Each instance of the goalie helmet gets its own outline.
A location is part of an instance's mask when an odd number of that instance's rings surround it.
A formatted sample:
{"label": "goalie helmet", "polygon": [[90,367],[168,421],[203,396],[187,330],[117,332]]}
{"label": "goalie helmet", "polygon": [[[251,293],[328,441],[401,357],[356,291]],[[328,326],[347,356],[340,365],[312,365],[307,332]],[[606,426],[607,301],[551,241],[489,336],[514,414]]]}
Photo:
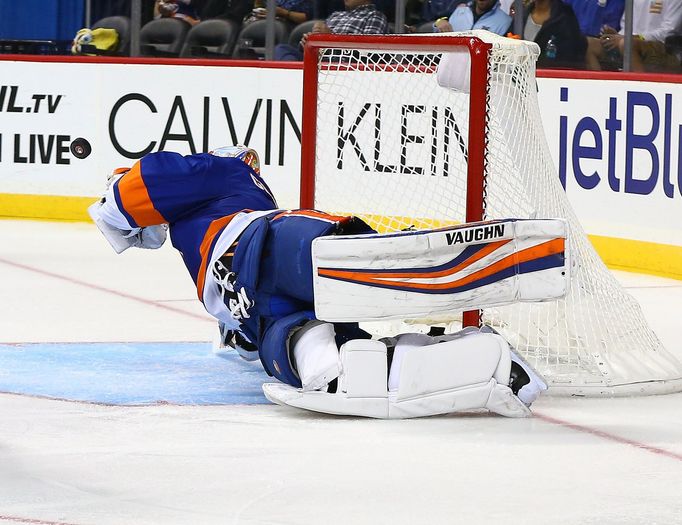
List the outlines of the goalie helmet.
{"label": "goalie helmet", "polygon": [[231,157],[239,159],[253,169],[256,173],[260,175],[260,165],[258,153],[255,150],[243,145],[236,145],[234,146],[226,146],[218,148],[209,152],[212,155],[220,157]]}

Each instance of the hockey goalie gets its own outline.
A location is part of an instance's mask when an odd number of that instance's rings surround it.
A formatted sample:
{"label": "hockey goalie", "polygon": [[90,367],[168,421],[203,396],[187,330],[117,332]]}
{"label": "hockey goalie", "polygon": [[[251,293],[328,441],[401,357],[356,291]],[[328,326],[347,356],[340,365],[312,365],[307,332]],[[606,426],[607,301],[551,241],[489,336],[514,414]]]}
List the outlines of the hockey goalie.
{"label": "hockey goalie", "polygon": [[149,153],[129,169],[116,169],[102,198],[89,207],[90,216],[118,254],[131,247],[156,249],[165,242],[167,229],[196,286],[198,298],[221,326],[223,341],[249,360],[259,359],[267,373],[281,382],[264,384],[265,395],[274,403],[327,413],[383,418],[406,418],[480,409],[511,417],[529,416],[529,406],[546,387],[541,377],[519,358],[501,336],[489,329],[468,328],[459,332],[435,337],[419,334],[391,334],[376,340],[358,326],[359,321],[423,316],[513,302],[551,300],[562,296],[566,289],[565,223],[559,220],[502,220],[435,230],[384,235],[376,233],[365,223],[354,216],[335,216],[315,210],[282,210],[261,175],[256,151],[236,145],[190,156],[169,152]]}

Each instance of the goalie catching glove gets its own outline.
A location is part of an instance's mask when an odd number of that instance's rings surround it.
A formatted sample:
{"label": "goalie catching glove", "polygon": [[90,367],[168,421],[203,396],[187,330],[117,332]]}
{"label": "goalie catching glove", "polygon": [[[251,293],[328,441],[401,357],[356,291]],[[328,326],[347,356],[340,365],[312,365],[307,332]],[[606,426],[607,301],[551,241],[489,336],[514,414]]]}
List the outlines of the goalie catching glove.
{"label": "goalie catching glove", "polygon": [[[118,168],[107,179],[107,189],[102,198],[88,207],[88,214],[118,255],[127,249],[133,247],[148,249],[158,249],[163,245],[167,237],[167,224],[139,227],[131,227],[116,206],[107,206],[107,199],[113,199],[111,192],[111,187],[113,183],[127,173],[128,168]],[[112,223],[122,226],[120,228],[113,226]]]}
{"label": "goalie catching glove", "polygon": [[468,328],[456,334],[434,337],[421,334],[404,334],[392,340],[373,340],[359,339],[348,341],[338,351],[334,341],[333,325],[314,321],[300,330],[290,341],[292,356],[302,383],[302,389],[279,383],[264,384],[263,389],[266,397],[275,403],[323,413],[381,418],[408,418],[436,415],[484,408],[506,417],[525,417],[530,415],[529,405],[547,388],[543,379],[512,351],[506,341],[492,330]]}

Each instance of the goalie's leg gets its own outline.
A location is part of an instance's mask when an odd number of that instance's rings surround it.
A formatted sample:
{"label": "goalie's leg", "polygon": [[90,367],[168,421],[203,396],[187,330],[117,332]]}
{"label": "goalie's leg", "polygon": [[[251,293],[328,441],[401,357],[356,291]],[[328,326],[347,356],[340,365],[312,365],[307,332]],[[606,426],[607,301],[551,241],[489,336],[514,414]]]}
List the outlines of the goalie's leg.
{"label": "goalie's leg", "polygon": [[485,408],[493,412],[510,417],[523,417],[530,414],[528,406],[546,386],[540,377],[525,364],[512,364],[519,361],[500,335],[469,329],[454,335],[434,338],[420,334],[406,334],[397,338],[389,375],[387,365],[387,348],[384,342],[373,340],[354,340],[342,345],[340,352],[340,373],[336,392],[308,391],[281,384],[267,384],[263,387],[267,398],[276,403],[325,413],[382,418],[410,418]]}
{"label": "goalie's leg", "polygon": [[318,318],[331,322],[366,321],[407,318],[422,318],[471,309],[503,305],[521,301],[545,301],[563,297],[567,291],[568,269],[565,246],[566,222],[556,219],[537,220],[506,220],[467,224],[455,227],[402,233],[319,237],[312,244],[315,311]]}

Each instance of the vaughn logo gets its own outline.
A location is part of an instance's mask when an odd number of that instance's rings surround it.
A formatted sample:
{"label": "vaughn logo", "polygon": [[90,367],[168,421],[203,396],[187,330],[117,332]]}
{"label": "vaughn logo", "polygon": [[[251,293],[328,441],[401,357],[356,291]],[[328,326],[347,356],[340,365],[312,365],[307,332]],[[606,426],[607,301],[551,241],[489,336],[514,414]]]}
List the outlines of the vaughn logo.
{"label": "vaughn logo", "polygon": [[480,227],[463,230],[458,230],[446,233],[447,244],[452,245],[462,243],[467,243],[492,239],[503,237],[505,233],[505,224],[493,224]]}

